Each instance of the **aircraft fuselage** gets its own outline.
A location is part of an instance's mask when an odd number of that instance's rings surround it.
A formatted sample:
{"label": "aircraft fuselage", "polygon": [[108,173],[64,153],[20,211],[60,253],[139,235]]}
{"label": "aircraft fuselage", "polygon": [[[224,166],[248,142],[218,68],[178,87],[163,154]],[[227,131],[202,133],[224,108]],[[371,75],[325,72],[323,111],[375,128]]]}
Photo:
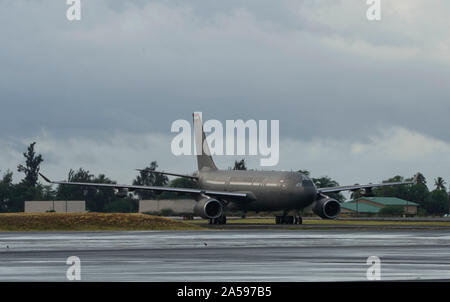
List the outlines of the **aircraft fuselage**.
{"label": "aircraft fuselage", "polygon": [[297,172],[263,171],[222,170],[221,170],[215,171],[203,171],[199,172],[199,184],[200,188],[207,190],[225,191],[232,192],[242,192],[251,193],[252,198],[248,201],[239,203],[231,202],[228,206],[229,209],[247,210],[254,211],[295,210],[300,210],[312,204],[316,197],[317,191],[313,183],[307,176]]}

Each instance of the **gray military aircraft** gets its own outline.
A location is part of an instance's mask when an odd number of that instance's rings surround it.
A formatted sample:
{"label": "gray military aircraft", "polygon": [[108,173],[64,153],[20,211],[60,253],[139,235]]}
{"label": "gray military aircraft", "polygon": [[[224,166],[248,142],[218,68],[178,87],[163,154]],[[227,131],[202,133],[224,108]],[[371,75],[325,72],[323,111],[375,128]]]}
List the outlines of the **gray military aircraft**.
{"label": "gray military aircraft", "polygon": [[[156,192],[174,192],[191,196],[197,201],[192,211],[195,215],[209,219],[210,224],[226,224],[225,209],[230,210],[253,211],[261,212],[268,211],[283,211],[282,215],[276,216],[276,224],[302,224],[300,213],[306,208],[311,208],[314,213],[323,219],[334,219],[338,217],[341,207],[338,201],[325,195],[345,191],[354,191],[363,190],[367,192],[376,187],[415,184],[417,176],[411,181],[375,184],[340,186],[333,187],[317,188],[309,177],[299,172],[267,171],[219,170],[211,157],[200,116],[194,113],[193,117],[194,125],[196,150],[203,150],[197,154],[198,171],[191,175],[153,171],[146,171],[150,173],[156,173],[193,179],[197,184],[197,188],[180,188],[170,187],[89,183],[58,181],[52,181],[40,174],[46,181],[52,184],[104,188],[113,188],[118,190],[118,196],[127,196],[128,192],[139,190],[148,190]],[[296,211],[296,216],[288,216],[289,211]]]}

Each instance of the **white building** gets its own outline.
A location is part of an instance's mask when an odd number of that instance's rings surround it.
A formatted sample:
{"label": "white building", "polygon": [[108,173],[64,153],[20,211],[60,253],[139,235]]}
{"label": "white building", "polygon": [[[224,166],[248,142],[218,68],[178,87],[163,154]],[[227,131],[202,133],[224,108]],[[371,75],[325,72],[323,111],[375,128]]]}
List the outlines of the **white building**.
{"label": "white building", "polygon": [[171,215],[193,215],[193,209],[195,205],[196,201],[192,199],[181,199],[167,200],[163,199],[161,200],[139,200],[139,212],[143,213],[144,212],[161,214],[162,211],[166,210],[170,211]]}
{"label": "white building", "polygon": [[25,213],[43,213],[48,212],[69,213],[82,213],[86,211],[85,201],[25,201]]}

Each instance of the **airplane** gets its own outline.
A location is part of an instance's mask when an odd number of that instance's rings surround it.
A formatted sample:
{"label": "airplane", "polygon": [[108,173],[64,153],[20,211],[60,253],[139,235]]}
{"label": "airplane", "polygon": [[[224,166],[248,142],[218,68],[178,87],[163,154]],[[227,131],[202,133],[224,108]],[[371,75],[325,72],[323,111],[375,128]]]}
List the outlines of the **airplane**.
{"label": "airplane", "polygon": [[[41,177],[51,184],[104,188],[112,188],[117,190],[119,196],[127,196],[129,192],[137,190],[148,190],[159,193],[164,192],[173,192],[189,195],[196,201],[193,211],[194,215],[209,219],[209,224],[226,224],[225,210],[254,211],[258,212],[273,211],[282,211],[283,214],[275,217],[275,224],[302,224],[302,218],[300,214],[304,209],[309,208],[318,216],[324,219],[335,219],[339,216],[341,208],[340,203],[326,194],[344,191],[353,191],[364,190],[368,192],[378,187],[416,184],[417,174],[412,181],[359,185],[340,186],[317,188],[311,179],[306,175],[299,172],[271,171],[221,170],[217,168],[210,153],[200,116],[194,112],[193,119],[195,133],[202,133],[194,136],[197,149],[204,152],[198,152],[197,157],[198,170],[192,175],[145,170],[149,173],[162,174],[171,176],[184,177],[194,180],[197,184],[197,188],[179,188],[173,187],[109,184],[56,181],[52,181],[40,173]],[[296,217],[287,214],[295,210]]]}

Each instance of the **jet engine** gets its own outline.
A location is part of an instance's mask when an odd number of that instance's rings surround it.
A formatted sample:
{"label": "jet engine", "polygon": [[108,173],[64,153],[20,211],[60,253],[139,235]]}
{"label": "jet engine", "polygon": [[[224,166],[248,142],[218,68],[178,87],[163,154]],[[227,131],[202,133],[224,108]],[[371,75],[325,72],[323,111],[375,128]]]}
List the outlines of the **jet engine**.
{"label": "jet engine", "polygon": [[209,219],[221,217],[223,210],[221,202],[215,199],[211,198],[204,198],[197,202],[195,206],[194,207],[194,213],[196,216],[200,216],[204,218],[209,218]]}
{"label": "jet engine", "polygon": [[338,201],[334,199],[325,196],[320,199],[316,200],[312,207],[312,211],[317,215],[322,218],[327,219],[335,219],[340,213],[341,207]]}

